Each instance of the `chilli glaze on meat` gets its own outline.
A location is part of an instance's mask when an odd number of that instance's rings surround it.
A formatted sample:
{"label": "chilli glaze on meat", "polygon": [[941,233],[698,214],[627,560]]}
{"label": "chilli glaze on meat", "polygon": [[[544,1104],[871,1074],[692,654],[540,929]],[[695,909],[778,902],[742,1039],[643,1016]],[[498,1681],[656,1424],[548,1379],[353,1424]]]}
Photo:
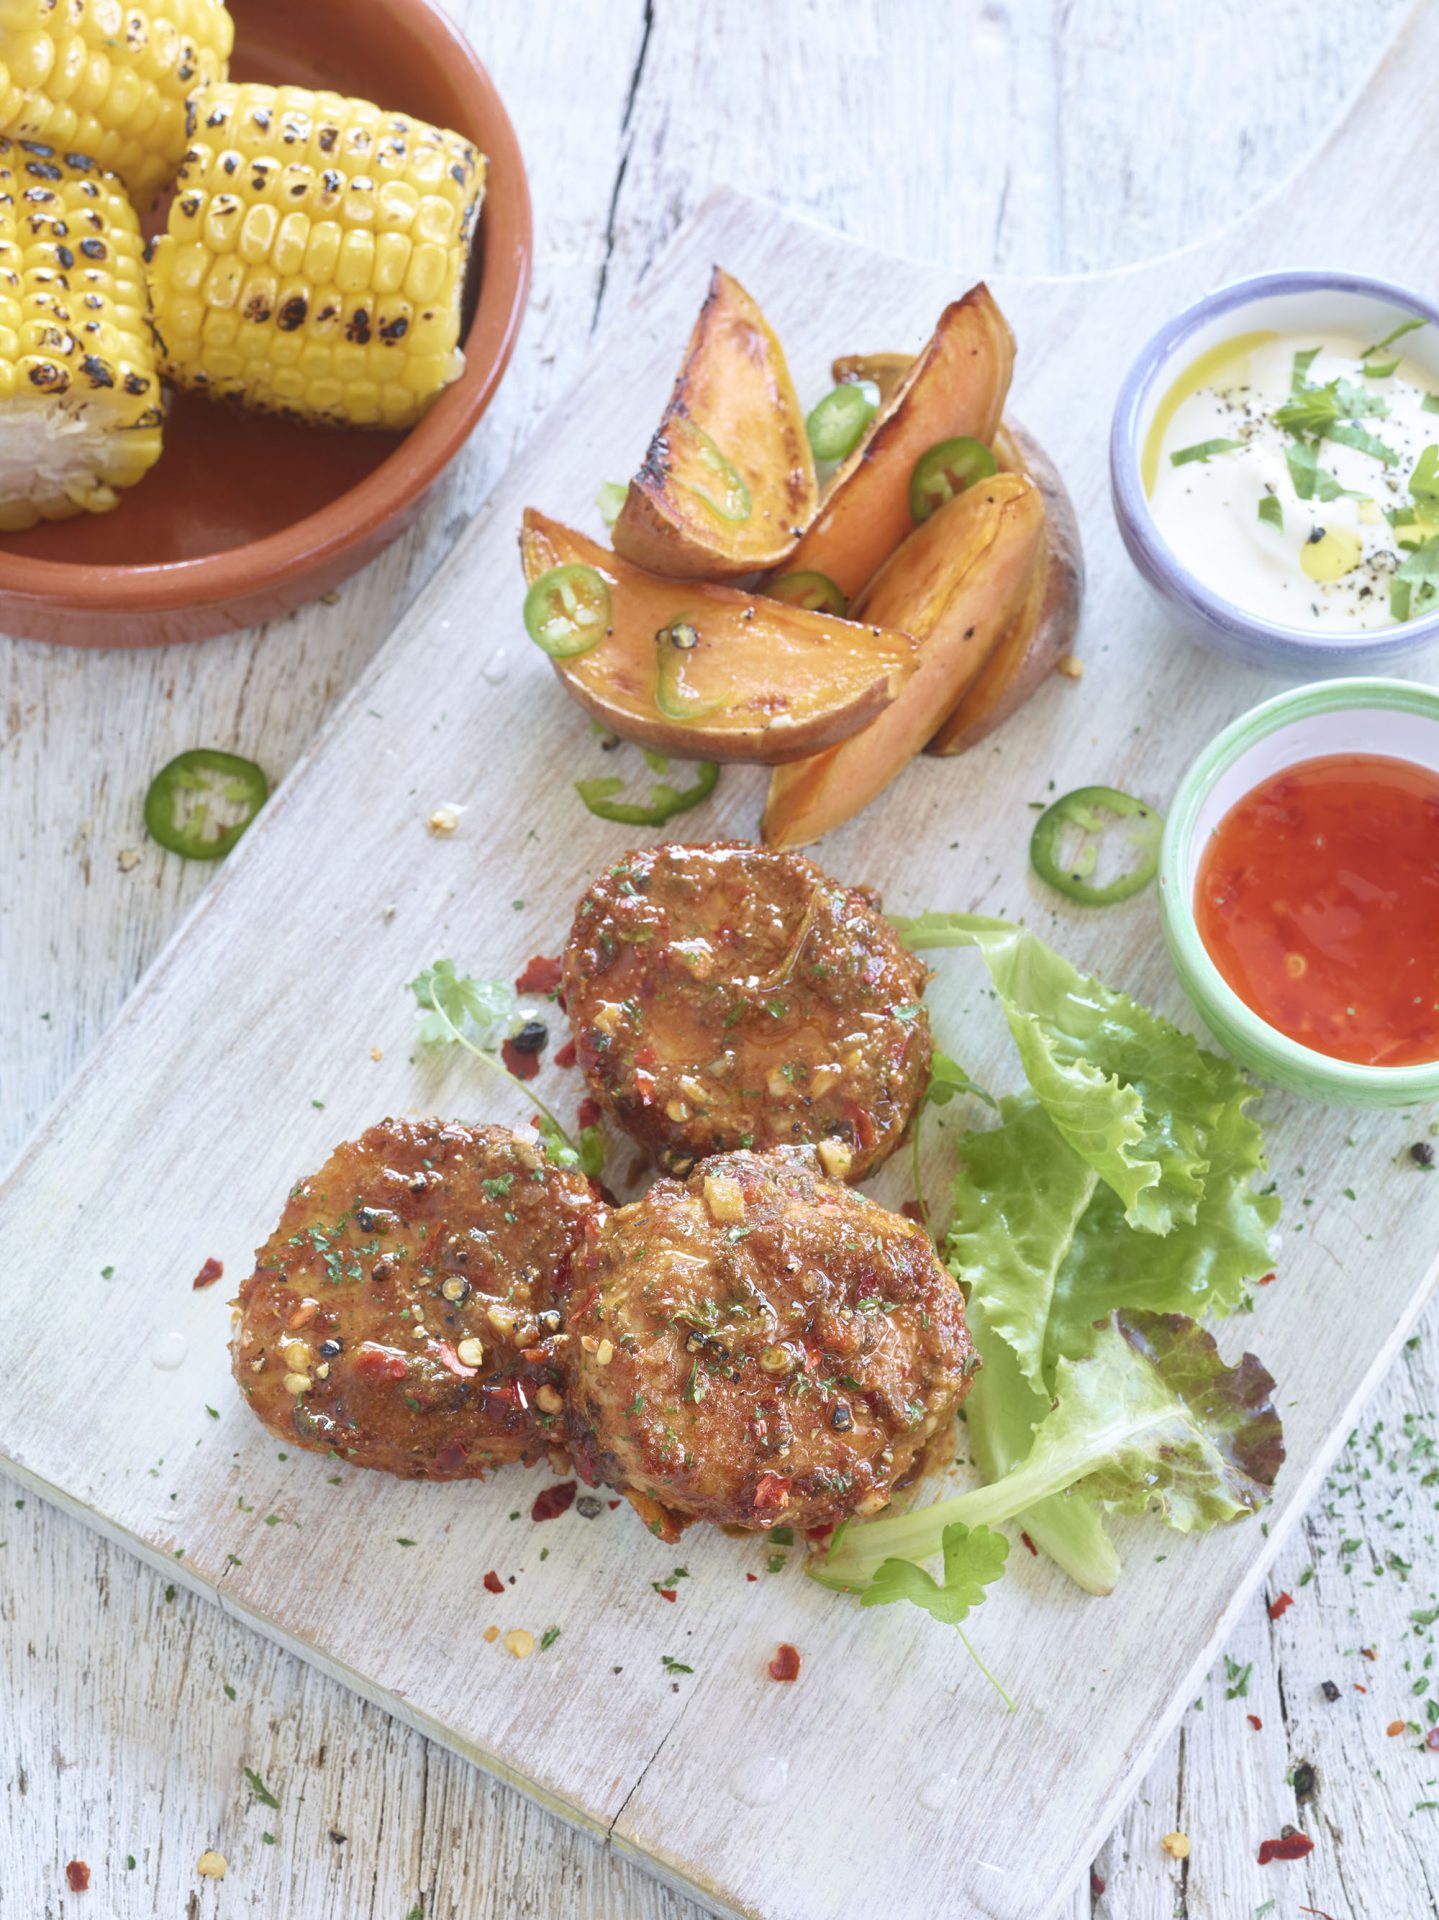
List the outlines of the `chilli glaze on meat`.
{"label": "chilli glaze on meat", "polygon": [[661,1177],[638,1202],[592,1220],[574,1267],[563,1350],[569,1444],[580,1477],[623,1491],[667,1539],[690,1517],[755,1530],[784,1523],[816,1528],[877,1511],[922,1464],[925,1449],[957,1411],[975,1367],[960,1291],[920,1227],[821,1175],[811,1149],[778,1149],[766,1154],[740,1152],[710,1159],[684,1182]]}
{"label": "chilli glaze on meat", "polygon": [[629,853],[597,879],[579,904],[564,959],[564,995],[585,1076],[600,1101],[662,1168],[682,1175],[711,1153],[821,1142],[826,1172],[858,1182],[895,1150],[927,1083],[932,1049],[922,997],[928,970],[903,948],[870,891],[838,885],[802,856],[735,843],[703,846],[667,845]]}
{"label": "chilli glaze on meat", "polygon": [[337,1148],[318,1173],[294,1186],[280,1222],[239,1292],[231,1358],[237,1382],[257,1416],[277,1437],[408,1478],[443,1480],[479,1476],[505,1461],[534,1461],[562,1443],[560,1376],[552,1358],[562,1319],[555,1306],[596,1200],[588,1180],[550,1165],[536,1146],[503,1128],[389,1119]]}

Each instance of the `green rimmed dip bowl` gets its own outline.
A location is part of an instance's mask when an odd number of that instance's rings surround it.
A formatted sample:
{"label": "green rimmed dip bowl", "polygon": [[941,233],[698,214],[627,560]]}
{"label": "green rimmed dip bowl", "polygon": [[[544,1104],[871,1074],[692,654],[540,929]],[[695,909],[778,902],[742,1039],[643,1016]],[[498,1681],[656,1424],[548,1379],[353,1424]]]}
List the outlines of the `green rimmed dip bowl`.
{"label": "green rimmed dip bowl", "polygon": [[1331,754],[1366,753],[1408,760],[1439,773],[1439,689],[1400,680],[1371,678],[1324,681],[1287,691],[1243,714],[1210,743],[1183,775],[1170,810],[1162,842],[1159,876],[1160,911],[1168,949],[1182,984],[1211,1034],[1238,1060],[1265,1081],[1328,1104],[1362,1107],[1409,1106],[1439,1099],[1439,1059],[1395,1068],[1357,1064],[1314,1051],[1280,1032],[1249,1007],[1226,982],[1203,944],[1195,919],[1194,898],[1199,866],[1207,841],[1229,810],[1260,782],[1294,764]]}

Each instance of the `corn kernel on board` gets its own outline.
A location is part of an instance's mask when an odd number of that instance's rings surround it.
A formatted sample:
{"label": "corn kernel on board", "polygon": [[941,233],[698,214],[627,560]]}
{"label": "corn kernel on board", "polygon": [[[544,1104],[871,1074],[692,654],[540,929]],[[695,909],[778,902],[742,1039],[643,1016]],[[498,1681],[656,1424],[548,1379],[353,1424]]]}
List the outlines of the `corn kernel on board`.
{"label": "corn kernel on board", "polygon": [[[1056,1911],[1306,1500],[1434,1282],[1439,1188],[1397,1164],[1406,1122],[1265,1099],[1273,1168],[1292,1205],[1278,1281],[1223,1345],[1254,1344],[1280,1377],[1290,1456],[1269,1521],[1186,1541],[1118,1526],[1126,1577],[1110,1601],[1087,1599],[1027,1554],[972,1625],[987,1662],[1019,1691],[1010,1718],[949,1633],[916,1615],[863,1614],[790,1575],[764,1579],[761,1550],[721,1536],[688,1535],[679,1603],[654,1595],[676,1561],[624,1511],[530,1525],[541,1475],[418,1489],[277,1452],[239,1404],[226,1369],[224,1288],[190,1290],[208,1255],[240,1278],[293,1178],[382,1111],[421,1107],[510,1119],[462,1061],[414,1059],[405,979],[442,952],[498,975],[557,945],[582,884],[627,843],[572,800],[586,732],[521,631],[514,531],[527,501],[593,528],[593,488],[639,459],[714,260],[738,274],[782,334],[801,390],[819,392],[833,351],[913,345],[983,262],[943,269],[883,258],[740,197],[719,195],[655,268],[627,318],[224,872],[18,1166],[2,1197],[13,1296],[46,1307],[0,1321],[0,1447],[16,1475],[364,1693],[692,1890],[720,1913],[825,1920],[867,1909],[1040,1920]],[[1031,799],[1102,777],[1163,802],[1192,751],[1270,687],[1171,636],[1123,557],[1104,496],[1108,411],[1125,363],[1155,324],[1208,286],[1276,262],[1332,262],[1421,282],[1439,275],[1439,251],[1412,145],[1439,45],[1439,10],[1427,9],[1398,43],[1359,110],[1305,176],[1224,236],[1143,269],[1069,282],[996,283],[1021,345],[1014,407],[1059,461],[1080,511],[1091,570],[1078,685],[1055,679],[998,737],[958,760],[920,765],[818,853],[836,875],[878,884],[895,912],[949,905],[1023,914],[1080,963],[1184,1020],[1148,897],[1089,917],[1039,896],[1024,863]],[[984,1083],[1010,1085],[1015,1073],[973,971],[947,958],[932,992],[936,1032]],[[751,834],[764,792],[759,772],[732,768],[694,834]],[[523,1662],[482,1641],[489,1623],[561,1635]],[[779,1688],[764,1671],[779,1639],[802,1649],[800,1683]],[[467,807],[453,838],[429,837],[425,816],[444,800]],[[926,1155],[929,1191],[942,1192],[947,1146],[935,1129]],[[491,1567],[517,1583],[493,1601],[479,1583]],[[895,1168],[874,1189],[897,1202],[906,1174]],[[1388,181],[1382,228],[1365,184]],[[554,1072],[540,1089],[576,1098]]]}

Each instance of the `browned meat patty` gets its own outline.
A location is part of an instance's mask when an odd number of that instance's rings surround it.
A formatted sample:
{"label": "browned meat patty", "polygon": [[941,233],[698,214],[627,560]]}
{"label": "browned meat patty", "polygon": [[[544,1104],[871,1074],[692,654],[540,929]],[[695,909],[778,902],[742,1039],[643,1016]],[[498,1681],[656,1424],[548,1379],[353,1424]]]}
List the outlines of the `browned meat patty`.
{"label": "browned meat patty", "polygon": [[826,1171],[858,1182],[895,1150],[927,1083],[932,1056],[928,1020],[920,999],[928,976],[924,963],[904,950],[870,892],[835,884],[803,856],[736,843],[706,846],[667,845],[630,853],[598,879],[580,902],[563,962],[564,995],[586,1079],[604,1107],[666,1170],[685,1175],[697,1160],[725,1150],[824,1142]]}
{"label": "browned meat patty", "polygon": [[684,1182],[660,1178],[639,1201],[598,1220],[574,1266],[564,1348],[569,1444],[580,1476],[624,1491],[667,1538],[672,1514],[757,1530],[783,1523],[812,1528],[875,1512],[921,1463],[921,1452],[955,1413],[976,1366],[959,1289],[920,1227],[820,1175],[811,1149],[781,1149],[763,1155],[741,1152],[710,1159]]}
{"label": "browned meat patty", "polygon": [[561,1318],[553,1309],[597,1200],[586,1178],[553,1167],[536,1147],[499,1127],[387,1120],[337,1149],[320,1171],[293,1188],[281,1220],[240,1290],[231,1352],[235,1378],[256,1414],[277,1437],[404,1477],[441,1480],[474,1477],[503,1462],[535,1460],[562,1443],[561,1401],[552,1356]]}

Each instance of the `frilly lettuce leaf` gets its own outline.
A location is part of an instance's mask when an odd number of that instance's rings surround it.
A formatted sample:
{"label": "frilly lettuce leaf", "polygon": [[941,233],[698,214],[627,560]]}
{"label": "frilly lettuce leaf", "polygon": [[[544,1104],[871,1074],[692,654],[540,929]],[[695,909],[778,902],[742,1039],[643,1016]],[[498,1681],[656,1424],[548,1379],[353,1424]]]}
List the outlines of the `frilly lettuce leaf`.
{"label": "frilly lettuce leaf", "polygon": [[1058,1362],[1055,1406],[1039,1427],[1026,1459],[996,1482],[903,1514],[847,1527],[813,1576],[828,1586],[862,1592],[888,1558],[924,1560],[940,1550],[945,1530],[958,1521],[971,1528],[994,1526],[1069,1491],[1117,1511],[1154,1513],[1180,1532],[1202,1530],[1255,1511],[1267,1498],[1284,1456],[1281,1424],[1272,1402],[1274,1382],[1253,1354],[1226,1366],[1212,1336],[1185,1315],[1112,1314],[1083,1358]]}
{"label": "frilly lettuce leaf", "polygon": [[898,924],[906,945],[915,950],[972,945],[980,951],[1002,1002],[1032,1090],[1070,1146],[1122,1200],[1129,1225],[1159,1235],[1196,1220],[1216,1137],[1228,1137],[1233,1155],[1260,1164],[1259,1130],[1242,1110],[1256,1089],[1237,1066],[1201,1049],[1193,1039],[1162,1018],[1080,972],[1026,929],[984,916],[930,913]]}
{"label": "frilly lettuce leaf", "polygon": [[[1033,1445],[1035,1431],[1052,1409],[1052,1395],[1038,1391],[1024,1379],[1015,1351],[989,1327],[978,1293],[970,1301],[969,1326],[983,1364],[966,1403],[966,1432],[974,1462],[985,1481],[998,1480],[1024,1459]],[[1100,1510],[1091,1502],[1073,1493],[1041,1500],[1018,1517],[1032,1544],[1086,1590],[1103,1595],[1114,1590],[1122,1565],[1105,1529]]]}

